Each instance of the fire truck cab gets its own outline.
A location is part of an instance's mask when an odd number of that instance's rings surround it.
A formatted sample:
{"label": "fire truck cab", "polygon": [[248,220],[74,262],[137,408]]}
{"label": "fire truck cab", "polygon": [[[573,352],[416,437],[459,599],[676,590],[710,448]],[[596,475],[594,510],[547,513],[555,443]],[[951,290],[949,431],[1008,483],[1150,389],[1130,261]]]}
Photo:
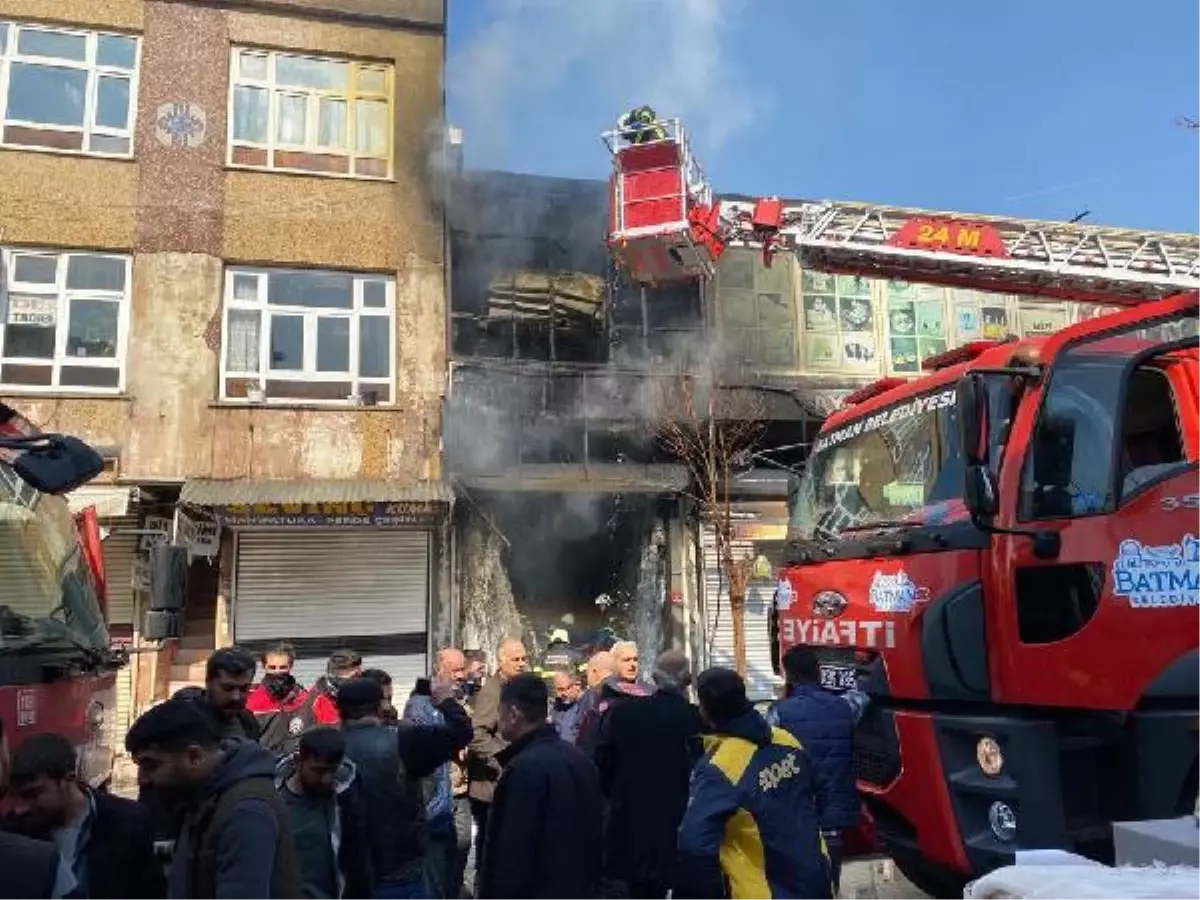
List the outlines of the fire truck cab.
{"label": "fire truck cab", "polygon": [[861,689],[872,699],[855,738],[859,786],[878,835],[909,878],[935,895],[1012,860],[1016,849],[1058,847],[1112,862],[1112,822],[1184,816],[1196,804],[1200,609],[1200,545],[1197,528],[1200,447],[1197,294],[1189,293],[1076,323],[1045,339],[973,344],[929,361],[923,378],[863,391],[823,426],[798,489],[776,611],[781,647],[803,644],[816,648],[827,687]]}
{"label": "fire truck cab", "polygon": [[688,135],[679,119],[656,121],[651,128],[657,138],[634,143],[628,131],[615,129],[601,135],[613,158],[613,172],[609,183],[612,196],[609,244],[613,256],[635,282],[654,283],[711,277],[725,245],[720,233],[718,208],[714,205],[711,187],[693,154]]}
{"label": "fire truck cab", "polygon": [[64,495],[95,477],[104,466],[97,452],[77,438],[43,433],[17,411],[0,402],[0,714],[9,746],[14,749],[30,737],[47,731],[62,734],[72,741],[78,753],[79,777],[96,788],[110,781],[114,749],[106,723],[116,706],[116,671],[127,659],[111,650],[104,612],[103,565],[94,510],[88,508],[77,522],[72,516]]}

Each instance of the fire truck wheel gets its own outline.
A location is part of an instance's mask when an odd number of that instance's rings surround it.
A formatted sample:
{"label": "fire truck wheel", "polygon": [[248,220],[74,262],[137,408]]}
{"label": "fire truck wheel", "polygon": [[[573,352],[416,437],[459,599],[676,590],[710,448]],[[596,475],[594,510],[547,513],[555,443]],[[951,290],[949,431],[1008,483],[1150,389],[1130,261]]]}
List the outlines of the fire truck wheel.
{"label": "fire truck wheel", "polygon": [[916,887],[931,898],[961,898],[968,879],[962,875],[944,868],[922,857],[904,853],[892,856],[894,862],[904,876]]}

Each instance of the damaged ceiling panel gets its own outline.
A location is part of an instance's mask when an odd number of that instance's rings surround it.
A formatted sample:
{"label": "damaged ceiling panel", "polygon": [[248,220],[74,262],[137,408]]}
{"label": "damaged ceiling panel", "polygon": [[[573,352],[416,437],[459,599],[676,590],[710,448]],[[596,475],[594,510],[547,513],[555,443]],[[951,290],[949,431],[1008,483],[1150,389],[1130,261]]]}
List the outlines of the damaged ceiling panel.
{"label": "damaged ceiling panel", "polygon": [[512,273],[501,273],[491,279],[488,290],[486,313],[488,319],[552,323],[554,327],[579,328],[601,328],[603,323],[606,286],[603,278],[578,272],[542,272],[523,270]]}

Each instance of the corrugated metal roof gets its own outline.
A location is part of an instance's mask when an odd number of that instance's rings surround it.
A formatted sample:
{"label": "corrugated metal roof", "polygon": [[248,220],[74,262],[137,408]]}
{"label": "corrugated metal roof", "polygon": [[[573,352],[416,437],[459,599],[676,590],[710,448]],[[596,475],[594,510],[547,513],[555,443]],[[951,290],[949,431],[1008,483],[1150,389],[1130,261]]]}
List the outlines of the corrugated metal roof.
{"label": "corrugated metal roof", "polygon": [[448,503],[454,498],[449,485],[439,482],[409,482],[397,480],[343,480],[321,479],[297,480],[237,479],[225,480],[193,479],[184,483],[178,502],[198,506],[228,506],[269,503],[280,504],[362,502],[403,502]]}
{"label": "corrugated metal roof", "polygon": [[570,465],[541,465],[533,464],[499,472],[455,475],[455,481],[471,489],[498,491],[564,493],[673,493],[685,490],[689,484],[689,474],[686,466],[666,464],[648,465],[632,464]]}

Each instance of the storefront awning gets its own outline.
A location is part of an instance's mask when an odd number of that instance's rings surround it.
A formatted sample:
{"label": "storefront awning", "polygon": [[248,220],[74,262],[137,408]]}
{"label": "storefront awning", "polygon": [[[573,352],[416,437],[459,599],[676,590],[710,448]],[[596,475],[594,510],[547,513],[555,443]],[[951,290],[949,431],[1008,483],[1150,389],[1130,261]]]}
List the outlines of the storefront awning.
{"label": "storefront awning", "polygon": [[685,466],[668,464],[648,465],[615,463],[598,465],[527,465],[500,472],[456,475],[454,481],[469,489],[503,492],[650,494],[681,492],[689,487],[689,473]]}
{"label": "storefront awning", "polygon": [[345,480],[323,479],[294,480],[240,479],[193,479],[185,482],[179,496],[179,503],[202,507],[234,507],[265,504],[294,505],[361,503],[449,503],[454,496],[448,485],[438,482],[410,482],[395,480]]}
{"label": "storefront awning", "polygon": [[128,486],[104,485],[85,485],[67,495],[68,506],[72,514],[76,514],[89,507],[94,507],[98,519],[109,519],[123,517],[129,514],[136,489]]}

